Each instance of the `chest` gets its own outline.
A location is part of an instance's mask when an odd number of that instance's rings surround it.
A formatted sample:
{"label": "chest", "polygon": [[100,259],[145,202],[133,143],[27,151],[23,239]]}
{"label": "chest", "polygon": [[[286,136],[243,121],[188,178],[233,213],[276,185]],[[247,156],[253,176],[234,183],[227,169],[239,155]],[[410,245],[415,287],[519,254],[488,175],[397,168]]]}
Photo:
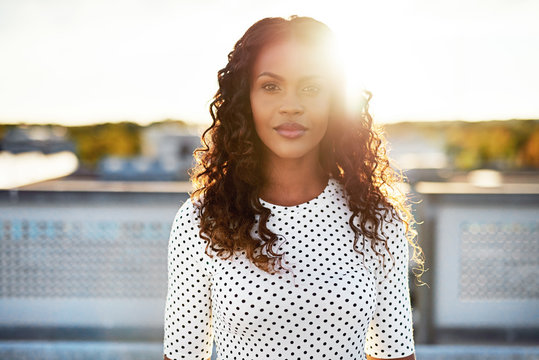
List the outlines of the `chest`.
{"label": "chest", "polygon": [[[279,274],[268,274],[251,263],[243,251],[226,260],[215,257],[211,262],[212,286],[211,284],[212,310],[216,328],[229,333],[246,336],[258,332],[273,331],[277,329],[289,331],[302,331],[309,328],[320,329],[327,325],[360,328],[365,329],[373,314],[376,304],[375,277],[369,269],[370,263],[363,261],[363,256],[353,249],[354,235],[345,216],[336,213],[326,214],[277,214],[268,220],[268,228],[279,235],[279,240],[273,248],[276,253],[283,254],[283,266],[289,270],[284,270]],[[361,249],[361,237],[357,243]]]}

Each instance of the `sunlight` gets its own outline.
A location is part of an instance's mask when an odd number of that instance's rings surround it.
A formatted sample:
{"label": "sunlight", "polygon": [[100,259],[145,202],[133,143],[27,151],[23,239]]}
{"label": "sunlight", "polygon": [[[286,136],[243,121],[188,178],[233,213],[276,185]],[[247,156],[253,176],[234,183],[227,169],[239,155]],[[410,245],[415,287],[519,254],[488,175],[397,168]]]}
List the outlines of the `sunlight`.
{"label": "sunlight", "polygon": [[[461,118],[463,114],[472,114],[472,109],[479,104],[465,104],[463,100],[464,96],[458,90],[462,85],[458,83],[458,75],[466,64],[458,59],[459,54],[454,51],[459,45],[455,34],[449,35],[442,32],[436,36],[425,29],[438,27],[442,30],[444,25],[434,23],[434,19],[417,18],[403,5],[398,5],[391,11],[387,11],[382,3],[372,4],[361,3],[356,12],[343,13],[337,8],[335,13],[329,12],[323,17],[336,34],[341,50],[348,83],[348,97],[352,104],[361,100],[361,92],[366,89],[372,93],[369,110],[375,121],[380,123],[411,120],[453,120]],[[383,18],[371,16],[373,14],[383,14]],[[468,109],[464,109],[464,105],[468,105]],[[483,110],[489,107],[483,106]]]}
{"label": "sunlight", "polygon": [[[395,99],[392,99],[390,89],[395,87],[398,78],[388,72],[388,58],[394,58],[395,47],[393,43],[394,39],[388,41],[387,34],[371,30],[374,25],[367,17],[360,21],[356,18],[357,14],[348,14],[327,12],[319,18],[328,24],[334,33],[337,39],[338,54],[339,60],[343,67],[346,79],[346,102],[349,110],[353,113],[360,111],[364,98],[364,90],[373,92],[373,101],[379,106],[374,110],[381,110],[383,106],[393,103]],[[364,8],[363,12],[371,10],[376,5],[368,5],[372,8]],[[411,65],[401,63],[402,68]],[[405,62],[406,59],[399,59]]]}
{"label": "sunlight", "polygon": [[345,47],[345,44],[351,44],[346,37],[349,37],[349,35],[345,37],[339,37],[339,46],[341,49],[341,56],[346,76],[346,102],[348,110],[351,114],[359,113],[362,107],[364,90],[369,90],[365,84],[363,77],[362,71],[364,67],[360,61],[360,48],[349,46]]}
{"label": "sunlight", "polygon": [[0,189],[12,189],[42,181],[63,177],[73,173],[78,167],[78,159],[72,152],[66,151],[50,154],[45,154],[36,151],[14,154],[4,151],[0,153],[0,173],[3,175],[0,178]]}
{"label": "sunlight", "polygon": [[[83,6],[64,6],[60,0],[37,2],[27,9],[24,2],[0,2],[0,13],[13,14],[0,35],[0,47],[8,56],[0,57],[0,99],[0,122],[60,123],[68,125],[127,120],[145,124],[166,118],[173,118],[202,123],[209,121],[208,105],[216,89],[216,73],[223,65],[232,46],[253,22],[267,16],[308,15],[327,24],[338,37],[347,74],[350,98],[356,98],[364,88],[372,93],[371,114],[376,122],[536,118],[539,111],[539,72],[536,65],[539,60],[539,47],[535,46],[539,32],[536,17],[539,4],[529,1],[515,6],[508,1],[488,3],[408,1],[334,1],[330,3],[314,0],[255,2],[240,0],[232,2],[212,1],[182,2],[167,0],[151,11],[141,2],[88,2]],[[214,28],[225,19],[217,37]],[[99,27],[90,32],[95,26],[95,19],[99,19]]]}

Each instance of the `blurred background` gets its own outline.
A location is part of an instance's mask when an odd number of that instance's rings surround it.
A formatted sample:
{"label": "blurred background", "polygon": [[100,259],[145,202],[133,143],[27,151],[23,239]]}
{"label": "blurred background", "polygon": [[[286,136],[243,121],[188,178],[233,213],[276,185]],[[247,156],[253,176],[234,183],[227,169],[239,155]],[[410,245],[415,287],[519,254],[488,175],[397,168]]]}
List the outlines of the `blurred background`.
{"label": "blurred background", "polygon": [[366,88],[373,93],[369,111],[388,139],[394,166],[402,169],[418,223],[419,242],[426,254],[425,286],[418,286],[410,274],[417,359],[539,359],[539,21],[539,2],[531,0],[464,1],[418,0],[373,2],[361,1],[275,1],[265,3],[242,0],[158,1],[0,0],[0,359],[161,359],[166,279],[168,233],[175,213],[191,191],[187,171],[193,163],[193,150],[200,145],[200,134],[210,123],[208,106],[217,88],[217,71],[226,64],[228,52],[251,24],[265,16],[309,15],[328,24],[337,33],[346,63],[351,90]]}

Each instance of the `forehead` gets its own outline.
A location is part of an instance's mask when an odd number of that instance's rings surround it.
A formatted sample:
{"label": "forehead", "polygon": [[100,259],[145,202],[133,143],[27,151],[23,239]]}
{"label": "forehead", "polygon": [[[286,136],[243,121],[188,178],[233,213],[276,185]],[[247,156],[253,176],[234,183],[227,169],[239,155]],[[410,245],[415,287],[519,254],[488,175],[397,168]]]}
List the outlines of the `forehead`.
{"label": "forehead", "polygon": [[305,75],[310,75],[327,76],[330,69],[329,65],[327,52],[320,48],[292,39],[286,39],[270,43],[262,47],[254,61],[252,72],[254,80],[261,72],[272,72],[285,77],[301,77]]}

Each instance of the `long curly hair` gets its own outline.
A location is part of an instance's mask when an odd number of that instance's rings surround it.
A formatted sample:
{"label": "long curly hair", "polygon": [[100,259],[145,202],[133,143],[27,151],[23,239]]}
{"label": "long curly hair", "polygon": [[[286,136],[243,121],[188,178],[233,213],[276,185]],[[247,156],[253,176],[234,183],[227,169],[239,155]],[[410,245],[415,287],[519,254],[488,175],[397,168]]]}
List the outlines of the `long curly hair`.
{"label": "long curly hair", "polygon": [[[244,250],[247,258],[259,268],[270,273],[276,272],[276,260],[282,268],[282,254],[275,253],[272,248],[278,239],[277,235],[268,229],[267,224],[271,211],[259,202],[259,193],[266,183],[262,166],[263,145],[255,130],[250,102],[250,81],[253,64],[262,47],[273,41],[292,37],[312,46],[326,46],[328,52],[334,41],[333,33],[326,25],[312,18],[293,15],[287,19],[279,17],[265,18],[253,24],[237,42],[228,56],[228,64],[218,71],[218,89],[209,107],[213,122],[201,135],[202,146],[194,151],[196,164],[190,171],[190,178],[195,190],[190,195],[200,214],[200,235],[206,242],[206,254],[213,257],[208,251],[210,247],[219,257],[227,259],[239,250]],[[320,152],[320,163],[330,176],[338,180],[343,186],[348,196],[348,204],[352,214],[349,219],[349,224],[354,233],[354,250],[361,235],[373,240],[370,246],[382,260],[386,261],[386,253],[379,251],[379,245],[383,245],[391,257],[386,238],[381,234],[382,218],[388,214],[406,224],[406,237],[414,249],[413,258],[418,267],[414,269],[418,280],[424,270],[422,252],[416,241],[415,223],[406,196],[397,186],[403,181],[402,173],[391,169],[386,151],[386,145],[382,129],[374,126],[367,107],[372,94],[365,90],[362,97],[355,105],[356,109],[352,112],[346,103],[344,77],[335,64],[334,80],[339,84],[333,94],[331,114],[327,132],[321,144],[324,150]],[[256,224],[258,237],[254,237],[252,231]],[[266,249],[267,255],[261,252],[262,247]]]}

